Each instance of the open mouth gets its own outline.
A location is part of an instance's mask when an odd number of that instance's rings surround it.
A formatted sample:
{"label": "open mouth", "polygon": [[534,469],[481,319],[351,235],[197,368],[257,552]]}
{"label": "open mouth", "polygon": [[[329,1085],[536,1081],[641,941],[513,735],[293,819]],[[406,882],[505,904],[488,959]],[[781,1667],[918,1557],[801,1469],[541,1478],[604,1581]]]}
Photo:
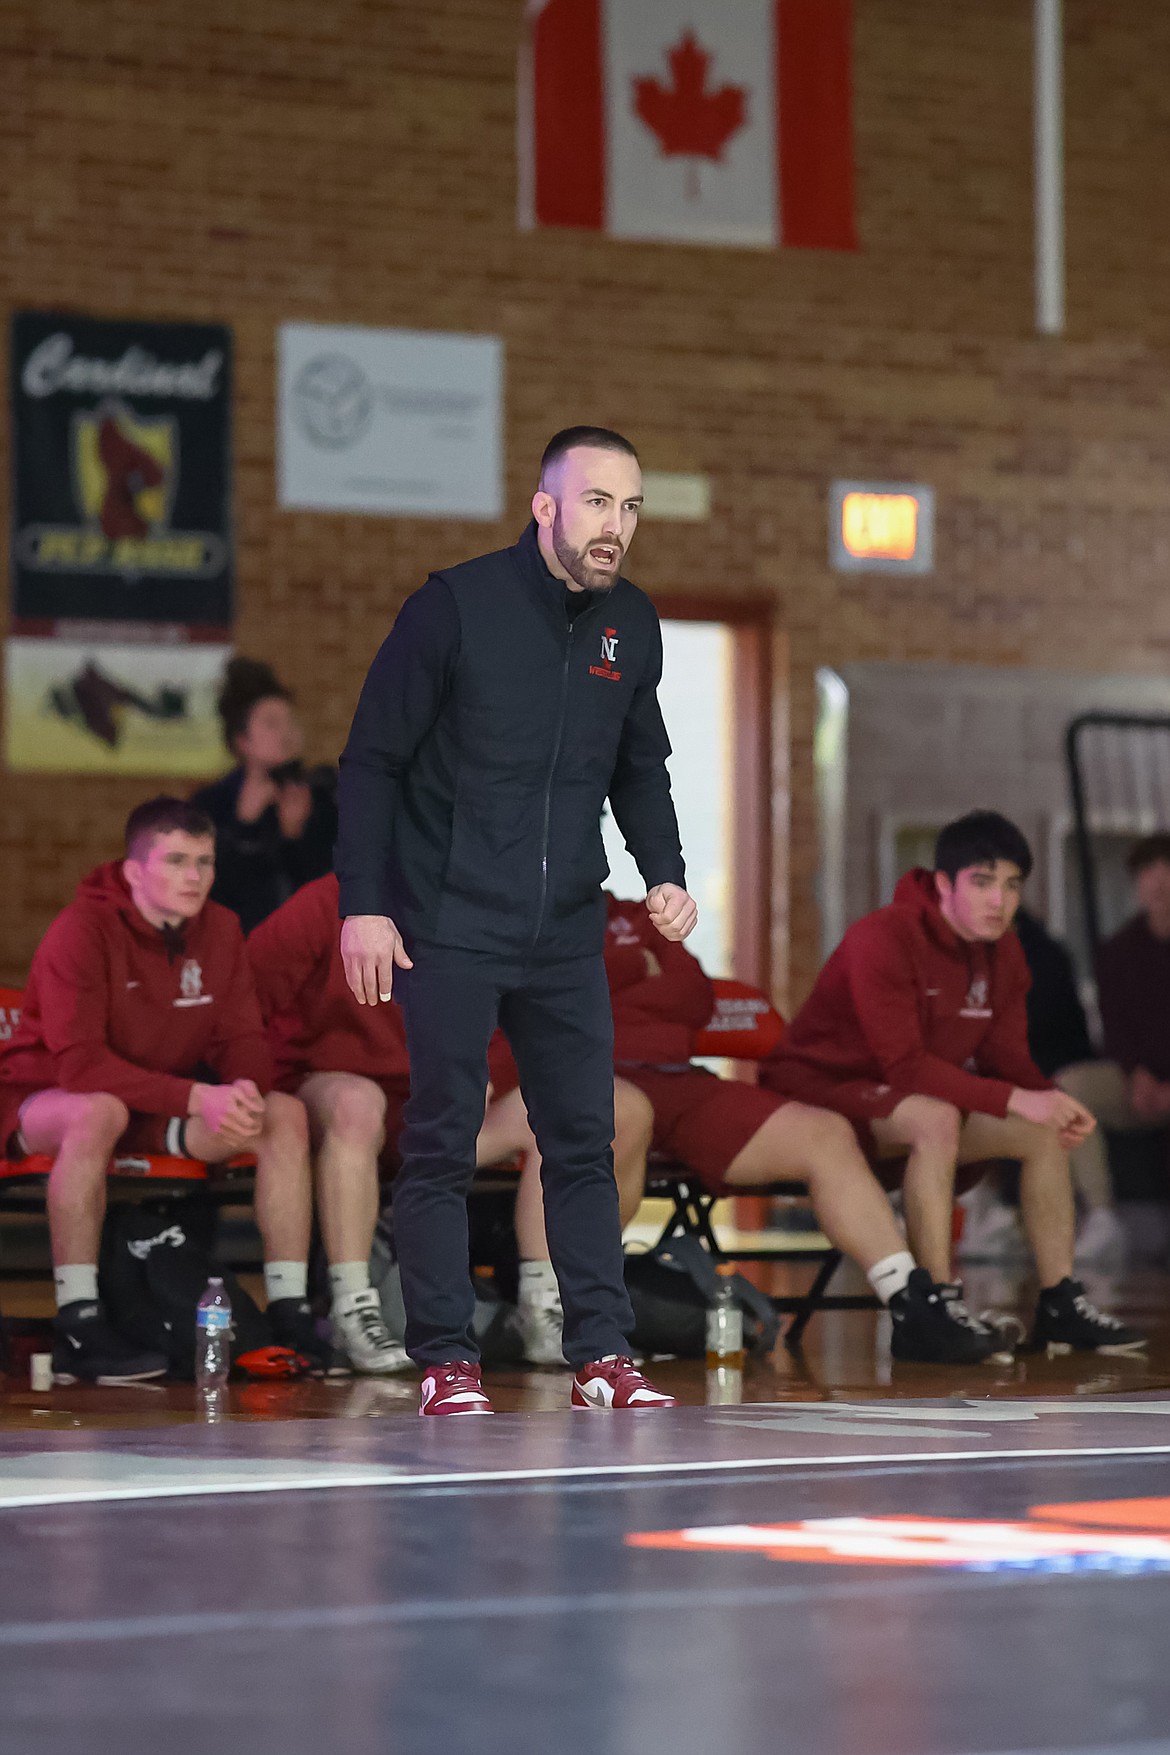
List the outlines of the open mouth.
{"label": "open mouth", "polygon": [[595,566],[612,569],[616,566],[621,554],[620,548],[610,545],[592,545],[588,551],[589,558]]}

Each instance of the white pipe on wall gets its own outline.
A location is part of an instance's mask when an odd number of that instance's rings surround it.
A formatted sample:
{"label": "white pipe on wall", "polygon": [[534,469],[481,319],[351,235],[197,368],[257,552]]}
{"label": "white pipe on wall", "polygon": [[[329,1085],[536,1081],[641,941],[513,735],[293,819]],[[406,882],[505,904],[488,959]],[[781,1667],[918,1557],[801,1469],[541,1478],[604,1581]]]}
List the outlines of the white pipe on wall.
{"label": "white pipe on wall", "polygon": [[1063,0],[1034,0],[1034,167],[1036,327],[1041,334],[1060,334],[1065,328],[1064,165],[1063,86]]}

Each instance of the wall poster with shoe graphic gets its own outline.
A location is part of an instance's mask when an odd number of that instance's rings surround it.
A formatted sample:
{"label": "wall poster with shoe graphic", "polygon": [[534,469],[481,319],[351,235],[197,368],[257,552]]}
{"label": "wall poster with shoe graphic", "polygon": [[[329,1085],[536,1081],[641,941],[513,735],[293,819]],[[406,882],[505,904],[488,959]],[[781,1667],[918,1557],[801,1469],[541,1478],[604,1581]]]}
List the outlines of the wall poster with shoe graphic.
{"label": "wall poster with shoe graphic", "polygon": [[15,771],[205,775],[223,764],[214,690],[230,648],[234,578],[231,520],[231,333],[220,325],[109,320],[76,315],[26,312],[14,315],[11,331],[13,490],[10,561],[10,632],[5,651],[5,761]]}

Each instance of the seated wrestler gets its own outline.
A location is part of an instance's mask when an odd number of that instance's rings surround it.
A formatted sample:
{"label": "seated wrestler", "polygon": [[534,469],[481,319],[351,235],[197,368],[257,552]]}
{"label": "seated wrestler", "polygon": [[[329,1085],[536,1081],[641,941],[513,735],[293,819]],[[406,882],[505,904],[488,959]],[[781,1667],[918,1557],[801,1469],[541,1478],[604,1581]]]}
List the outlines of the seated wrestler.
{"label": "seated wrestler", "polygon": [[[369,1256],[379,1209],[379,1174],[397,1168],[397,1145],[410,1088],[408,1055],[402,1015],[397,1005],[361,1006],[350,993],[341,957],[337,878],[331,874],[306,884],[252,931],[246,944],[276,1066],[276,1089],[296,1096],[308,1112],[318,1215],[330,1269],[334,1342],[358,1372],[382,1375],[412,1368],[410,1359],[386,1329],[378,1293],[370,1285]],[[499,1103],[490,1100],[477,1150],[479,1164],[491,1164],[528,1150],[533,1144],[510,1057],[492,1044],[489,1071],[511,1094]],[[518,1199],[518,1230],[540,1195],[538,1159],[523,1171]],[[521,1302],[535,1281],[521,1266]]]}
{"label": "seated wrestler", "polygon": [[305,1300],[311,1205],[305,1112],[293,1098],[270,1091],[270,1060],[239,924],[232,913],[207,899],[214,876],[214,829],[208,817],[184,801],[162,796],[137,807],[126,824],[126,859],[101,866],[81,883],[75,899],[51,924],[32,961],[20,1026],[0,1051],[0,1135],[11,1153],[53,1155],[47,1199],[57,1304],[53,1366],[56,1381],[119,1384],[164,1375],[167,1360],[128,1341],[108,1320],[98,1298],[97,1265],[110,1159],[118,1151],[166,1153],[215,1164],[243,1151],[256,1155],[256,1215],[264,1246],[268,1312],[275,1340],[323,1366],[327,1361]]}
{"label": "seated wrestler", "polygon": [[[664,942],[652,929],[644,905],[609,897],[605,955],[614,1016],[616,1070],[621,1081],[641,1100],[654,1149],[691,1168],[712,1192],[757,1187],[788,1177],[805,1181],[820,1225],[832,1242],[860,1264],[894,1321],[894,1354],[901,1359],[951,1363],[977,1363],[1001,1348],[1001,1338],[974,1325],[960,1305],[945,1299],[908,1250],[889,1204],[865,1160],[850,1124],[841,1116],[777,1091],[722,1077],[689,1062],[693,1035],[711,1016],[714,990],[699,964],[683,945]],[[622,1190],[626,1209],[642,1195],[639,1182]]]}
{"label": "seated wrestler", "polygon": [[1147,1344],[1139,1333],[1093,1307],[1072,1275],[1075,1220],[1069,1153],[1086,1139],[1096,1124],[1085,1106],[1054,1087],[1033,1063],[1027,1047],[1027,967],[1012,925],[1033,856],[1017,826],[995,812],[977,811],[947,825],[938,836],[933,871],[915,870],[900,880],[893,903],[851,925],[761,1075],[769,1089],[836,1112],[856,1125],[874,1161],[904,1157],[903,1200],[910,1250],[944,1298],[961,1308],[961,1289],[950,1282],[952,1213],[956,1166],[1008,1159],[1021,1163],[1021,1216],[1042,1286],[1031,1341],[1032,1350],[1132,1353]]}
{"label": "seated wrestler", "polygon": [[[1102,1127],[1116,1133],[1164,1132],[1170,1124],[1170,834],[1163,832],[1145,837],[1132,848],[1126,863],[1134,884],[1137,912],[1098,950],[1096,971],[1105,1058],[1091,1061],[1085,1054],[1056,1074],[1060,1087],[1086,1105]],[[1113,1253],[1120,1253],[1123,1239],[1111,1206],[1112,1186],[1105,1142],[1099,1132],[1086,1139],[1073,1153],[1072,1166],[1078,1187],[1090,1207],[1090,1218],[1103,1211],[1113,1218]],[[1109,1229],[1098,1221],[1104,1243],[1110,1242]]]}

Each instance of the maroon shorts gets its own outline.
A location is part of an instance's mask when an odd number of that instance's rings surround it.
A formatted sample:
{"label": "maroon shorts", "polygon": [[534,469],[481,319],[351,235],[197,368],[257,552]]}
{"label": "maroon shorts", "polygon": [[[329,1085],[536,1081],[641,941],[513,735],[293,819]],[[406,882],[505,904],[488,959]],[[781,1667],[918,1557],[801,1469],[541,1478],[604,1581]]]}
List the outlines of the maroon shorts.
{"label": "maroon shorts", "polygon": [[[129,1125],[115,1144],[116,1156],[139,1155],[161,1156],[177,1154],[168,1149],[167,1135],[171,1117],[131,1111]],[[0,1156],[19,1156],[16,1138],[21,1108],[29,1098],[50,1087],[0,1084]]]}
{"label": "maroon shorts", "polygon": [[[790,1100],[839,1113],[851,1123],[861,1150],[882,1186],[891,1191],[901,1187],[908,1159],[907,1152],[882,1153],[873,1134],[872,1122],[887,1119],[909,1093],[871,1079],[835,1080],[798,1062],[781,1062],[769,1068],[771,1088],[784,1092]],[[986,1162],[957,1166],[955,1178],[955,1193],[964,1193],[977,1184],[990,1167]]]}
{"label": "maroon shorts", "polygon": [[651,1149],[687,1165],[712,1192],[722,1190],[727,1169],[755,1134],[789,1100],[743,1081],[721,1078],[707,1069],[695,1067],[676,1072],[652,1068],[618,1066],[614,1075],[636,1086],[650,1100],[655,1115]]}
{"label": "maroon shorts", "polygon": [[887,1119],[907,1093],[874,1079],[838,1079],[798,1061],[778,1058],[765,1067],[763,1077],[770,1089],[792,1101],[839,1114],[852,1124],[860,1148],[884,1186],[891,1189],[900,1186],[906,1157],[881,1158],[871,1125],[874,1120]]}

